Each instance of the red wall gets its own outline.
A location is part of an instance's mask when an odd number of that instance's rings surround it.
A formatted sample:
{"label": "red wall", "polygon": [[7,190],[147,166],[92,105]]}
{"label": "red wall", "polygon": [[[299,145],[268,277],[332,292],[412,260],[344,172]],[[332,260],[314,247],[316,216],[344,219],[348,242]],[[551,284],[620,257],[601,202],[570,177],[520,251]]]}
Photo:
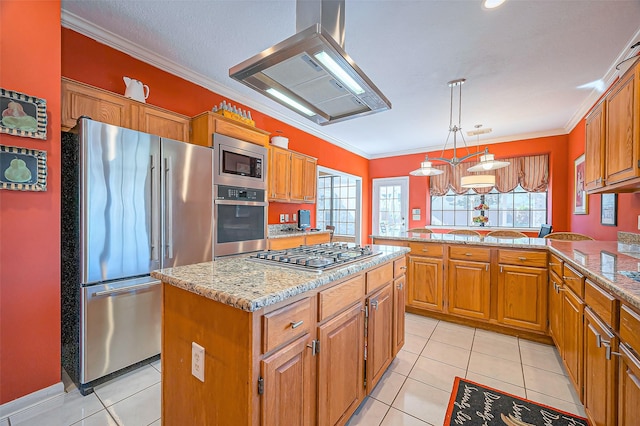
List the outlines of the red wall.
{"label": "red wall", "polygon": [[47,99],[47,140],[41,140],[0,134],[0,144],[47,151],[47,192],[29,192],[0,190],[0,405],[61,381],[60,347],[60,111],[60,1],[24,1],[2,0],[0,4],[0,38],[1,42],[0,87]]}
{"label": "red wall", "polygon": [[[567,164],[567,149],[568,139],[566,135],[531,139],[489,145],[490,152],[498,158],[523,155],[549,154],[550,175],[549,182],[549,221],[553,226],[555,230],[569,230],[568,218],[566,213],[569,207],[569,202],[566,195],[566,182],[569,175]],[[389,177],[406,176],[413,170],[418,168],[421,161],[424,161],[425,153],[370,160],[370,175],[371,179]],[[430,216],[428,204],[430,200],[428,177],[409,176],[409,208],[420,208],[422,213],[420,221],[409,220],[408,227],[418,227],[430,224]],[[435,157],[440,156],[441,151],[427,153]],[[444,156],[448,157],[452,156],[452,150],[447,150]]]}
{"label": "red wall", "polygon": [[[197,85],[140,61],[71,30],[62,28],[62,75],[66,77],[117,93],[124,93],[125,86],[122,77],[126,76],[140,80],[150,87],[148,103],[190,116],[209,110],[226,98]],[[368,160],[259,112],[254,111],[246,106],[231,99],[233,105],[252,110],[252,115],[257,127],[273,133],[278,130],[282,131],[282,135],[288,137],[290,149],[318,158],[319,165],[362,177],[363,209],[363,230],[370,230],[370,180],[368,174]],[[272,224],[279,223],[279,213],[287,213],[291,215],[299,209],[309,209],[312,213],[312,223],[315,223],[315,204],[296,204],[270,203],[268,222]]]}

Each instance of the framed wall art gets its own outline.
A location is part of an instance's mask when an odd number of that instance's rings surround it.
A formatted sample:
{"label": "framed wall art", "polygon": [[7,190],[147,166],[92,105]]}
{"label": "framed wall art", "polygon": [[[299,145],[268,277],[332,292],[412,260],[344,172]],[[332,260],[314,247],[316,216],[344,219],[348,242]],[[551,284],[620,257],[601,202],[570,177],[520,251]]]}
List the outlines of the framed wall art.
{"label": "framed wall art", "polygon": [[609,193],[603,193],[601,200],[601,224],[608,226],[617,226],[617,194]]}
{"label": "framed wall art", "polygon": [[46,140],[46,127],[47,123],[46,108],[46,100],[27,95],[22,93],[0,88],[0,108],[1,114],[0,133],[5,133],[13,135]]}
{"label": "framed wall art", "polygon": [[46,151],[34,150],[25,148],[0,145],[0,189],[18,190],[25,191],[46,191],[47,164],[46,163],[47,158]]}
{"label": "framed wall art", "polygon": [[574,209],[573,214],[579,215],[588,214],[588,196],[585,190],[585,155],[583,154],[574,161]]}

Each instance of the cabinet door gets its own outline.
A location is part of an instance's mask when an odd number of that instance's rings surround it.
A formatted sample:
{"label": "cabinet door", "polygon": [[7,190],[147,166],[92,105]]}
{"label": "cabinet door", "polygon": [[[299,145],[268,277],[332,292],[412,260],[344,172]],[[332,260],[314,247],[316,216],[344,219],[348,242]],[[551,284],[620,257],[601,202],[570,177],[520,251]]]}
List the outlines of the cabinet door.
{"label": "cabinet door", "polygon": [[506,325],[541,331],[546,331],[547,293],[547,269],[520,266],[506,265],[500,265],[500,271],[498,277],[497,318],[500,323]]}
{"label": "cabinet door", "polygon": [[138,117],[139,121],[135,127],[139,130],[148,133],[179,141],[189,142],[189,131],[190,121],[188,117],[166,111],[150,106],[140,105],[136,105],[139,109]]}
{"label": "cabinet door", "polygon": [[568,373],[580,397],[582,397],[583,369],[583,322],[584,302],[577,296],[565,285],[563,295],[562,320],[562,344],[563,342],[561,354]]}
{"label": "cabinet door", "polygon": [[308,346],[311,342],[310,334],[306,334],[294,342],[273,354],[261,362],[262,377],[264,382],[264,390],[262,396],[262,409],[261,414],[263,426],[277,426],[282,425],[303,426],[312,424],[311,402],[312,388],[312,371],[311,367],[312,355]]}
{"label": "cabinet door", "polygon": [[606,184],[609,185],[638,176],[638,109],[635,86],[636,82],[636,72],[629,72],[606,99],[606,115],[607,119],[606,134],[606,164],[605,168],[606,176]]}
{"label": "cabinet door", "polygon": [[302,193],[303,197],[303,201],[306,203],[316,203],[317,181],[317,159],[310,157],[305,157],[303,171],[303,189]]}
{"label": "cabinet door", "polygon": [[290,193],[291,158],[291,153],[287,150],[274,147],[269,147],[269,168],[268,172],[269,180],[269,201],[289,201]]}
{"label": "cabinet door", "polygon": [[550,276],[548,290],[548,299],[549,333],[556,345],[561,351],[562,343],[562,308],[563,302],[562,285],[562,281],[554,272],[550,272]]}
{"label": "cabinet door", "polygon": [[393,316],[393,283],[390,283],[368,298],[367,340],[365,356],[366,362],[367,389],[373,389],[380,379],[392,360]]}
{"label": "cabinet door", "polygon": [[489,263],[457,260],[450,260],[449,263],[447,285],[448,298],[447,307],[449,313],[479,319],[489,320],[490,312],[490,267]]}
{"label": "cabinet door", "polygon": [[406,276],[402,276],[394,281],[394,312],[393,335],[393,347],[392,356],[395,357],[404,344],[405,340],[405,322],[406,284]]}
{"label": "cabinet door", "polygon": [[290,184],[290,200],[296,202],[304,202],[304,182],[303,184],[304,175],[305,156],[292,152],[291,155]]}
{"label": "cabinet door", "polygon": [[640,361],[632,351],[624,344],[620,344],[620,350],[621,356],[618,395],[618,426],[626,426],[636,424],[640,416]]}
{"label": "cabinet door", "polygon": [[585,189],[588,191],[602,187],[604,184],[603,178],[604,174],[604,160],[605,138],[605,115],[602,102],[591,112],[586,121],[586,136],[585,159]]}
{"label": "cabinet door", "polygon": [[592,425],[597,426],[615,425],[616,407],[615,393],[617,389],[617,358],[610,352],[618,352],[617,340],[611,331],[595,315],[590,309],[586,307],[584,315],[584,395],[583,400],[586,413]]}
{"label": "cabinet door", "polygon": [[435,259],[427,257],[415,256],[409,256],[409,275],[407,281],[407,305],[417,308],[426,309],[433,311],[443,312],[444,307],[444,291],[443,287],[444,283],[442,269],[442,259]]}
{"label": "cabinet door", "polygon": [[128,112],[129,101],[120,97],[109,94],[103,91],[70,81],[62,80],[62,108],[61,127],[65,130],[71,129],[75,126],[78,119],[82,116],[87,116],[94,120],[118,126],[129,127]]}
{"label": "cabinet door", "polygon": [[345,424],[350,416],[356,409],[364,396],[364,319],[363,304],[359,303],[318,328],[319,345],[317,382],[318,388],[318,426],[332,426],[338,424]]}

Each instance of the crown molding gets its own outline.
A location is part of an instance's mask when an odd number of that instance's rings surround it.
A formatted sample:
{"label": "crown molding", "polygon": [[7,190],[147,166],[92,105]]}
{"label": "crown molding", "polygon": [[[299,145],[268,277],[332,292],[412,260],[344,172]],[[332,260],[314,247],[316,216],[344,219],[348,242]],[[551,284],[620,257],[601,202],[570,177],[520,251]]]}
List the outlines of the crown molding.
{"label": "crown molding", "polygon": [[370,155],[341,140],[335,138],[310,125],[309,122],[296,120],[284,114],[268,105],[250,98],[235,91],[215,80],[190,70],[183,66],[113,33],[63,9],[61,13],[61,25],[117,50],[122,52],[164,71],[177,76],[236,102],[243,104],[254,110],[283,122],[324,140],[332,144],[370,160]]}

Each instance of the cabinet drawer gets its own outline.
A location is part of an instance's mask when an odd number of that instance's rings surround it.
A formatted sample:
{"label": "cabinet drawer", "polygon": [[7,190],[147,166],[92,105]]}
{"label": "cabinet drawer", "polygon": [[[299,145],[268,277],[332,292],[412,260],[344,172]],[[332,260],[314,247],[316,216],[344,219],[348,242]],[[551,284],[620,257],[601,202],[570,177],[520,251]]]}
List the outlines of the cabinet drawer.
{"label": "cabinet drawer", "polygon": [[623,304],[620,309],[620,336],[621,340],[633,349],[636,353],[640,353],[640,333],[637,331],[640,330],[640,315]]}
{"label": "cabinet drawer", "polygon": [[563,273],[562,277],[565,284],[575,292],[580,298],[584,298],[584,276],[569,266],[565,263],[563,266]]}
{"label": "cabinet drawer", "polygon": [[549,254],[549,260],[548,265],[551,271],[555,272],[558,276],[562,276],[563,261],[557,256],[553,254]]}
{"label": "cabinet drawer", "polygon": [[318,320],[322,321],[341,311],[362,298],[365,293],[365,279],[364,275],[359,275],[333,287],[322,291],[318,293]]}
{"label": "cabinet drawer", "polygon": [[394,270],[392,262],[389,262],[373,270],[366,273],[366,293],[368,294],[375,290],[392,281],[393,279]]}
{"label": "cabinet drawer", "polygon": [[409,247],[411,251],[411,254],[422,256],[437,257],[443,257],[443,246],[440,244],[420,243],[410,242]]}
{"label": "cabinet drawer", "polygon": [[450,246],[449,257],[451,259],[467,260],[471,261],[486,262],[490,262],[490,255],[491,251],[487,248],[474,247],[456,246]]}
{"label": "cabinet drawer", "polygon": [[274,238],[268,239],[268,250],[282,250],[284,249],[298,247],[305,244],[305,238],[304,234],[299,236],[292,237]]}
{"label": "cabinet drawer", "polygon": [[394,278],[398,278],[406,273],[406,256],[401,257],[403,258],[398,259],[393,262],[394,272]]}
{"label": "cabinet drawer", "polygon": [[311,331],[312,327],[316,323],[313,321],[311,299],[306,298],[264,315],[262,319],[263,353],[269,352],[282,344]]}
{"label": "cabinet drawer", "polygon": [[498,250],[498,262],[501,264],[507,264],[520,266],[543,267],[547,268],[547,253],[542,251],[516,250]]}
{"label": "cabinet drawer", "polygon": [[317,244],[328,243],[330,240],[330,234],[328,233],[320,233],[316,234],[312,234],[306,235],[306,245],[312,245]]}
{"label": "cabinet drawer", "polygon": [[617,330],[618,326],[617,322],[618,312],[618,302],[616,298],[601,288],[596,284],[587,279],[585,282],[585,302],[599,317],[602,320],[612,329]]}

